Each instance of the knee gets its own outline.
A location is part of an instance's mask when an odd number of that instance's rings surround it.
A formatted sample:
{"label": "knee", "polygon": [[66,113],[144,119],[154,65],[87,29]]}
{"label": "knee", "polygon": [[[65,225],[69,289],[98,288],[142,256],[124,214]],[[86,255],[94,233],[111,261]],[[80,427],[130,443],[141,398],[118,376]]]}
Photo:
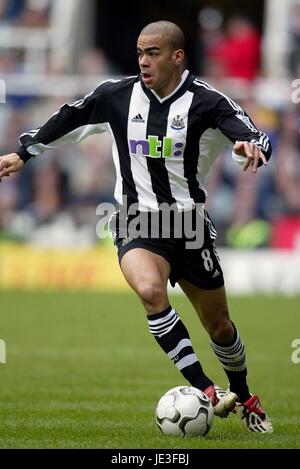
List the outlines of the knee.
{"label": "knee", "polygon": [[226,345],[231,343],[233,341],[234,335],[235,333],[234,328],[230,320],[226,317],[214,322],[209,326],[208,331],[209,334],[211,339],[216,342],[222,344]]}
{"label": "knee", "polygon": [[158,312],[164,309],[167,302],[167,295],[165,289],[162,285],[156,283],[148,282],[147,283],[143,283],[138,286],[137,292],[145,307],[149,312]]}

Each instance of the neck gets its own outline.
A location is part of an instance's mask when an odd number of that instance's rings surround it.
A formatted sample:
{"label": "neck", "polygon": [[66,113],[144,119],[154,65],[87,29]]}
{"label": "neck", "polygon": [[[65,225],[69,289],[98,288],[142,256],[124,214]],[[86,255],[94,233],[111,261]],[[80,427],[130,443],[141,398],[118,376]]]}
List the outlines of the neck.
{"label": "neck", "polygon": [[185,70],[176,82],[172,82],[173,86],[167,87],[162,90],[151,90],[162,103],[165,99],[166,99],[174,94],[180,87],[186,79],[188,75],[188,70]]}
{"label": "neck", "polygon": [[178,72],[174,74],[171,81],[164,87],[158,90],[154,90],[161,99],[162,99],[169,95],[177,88],[181,81],[183,72],[184,71],[180,70]]}

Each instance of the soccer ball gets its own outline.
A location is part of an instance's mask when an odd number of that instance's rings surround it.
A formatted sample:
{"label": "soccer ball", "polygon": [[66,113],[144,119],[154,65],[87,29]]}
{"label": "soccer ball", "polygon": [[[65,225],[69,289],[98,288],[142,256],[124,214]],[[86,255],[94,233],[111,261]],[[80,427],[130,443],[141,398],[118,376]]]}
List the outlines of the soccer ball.
{"label": "soccer ball", "polygon": [[171,389],[162,396],[158,403],[156,410],[156,422],[161,431],[167,435],[183,436],[184,435],[194,435],[203,436],[207,435],[212,426],[214,413],[212,404],[208,396],[198,389],[194,387],[184,386],[179,386]]}

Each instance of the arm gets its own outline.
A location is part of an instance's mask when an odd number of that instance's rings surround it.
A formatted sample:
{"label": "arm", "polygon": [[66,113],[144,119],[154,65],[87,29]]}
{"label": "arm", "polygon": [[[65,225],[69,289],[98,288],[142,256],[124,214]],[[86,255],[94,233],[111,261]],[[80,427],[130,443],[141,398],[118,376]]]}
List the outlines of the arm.
{"label": "arm", "polygon": [[108,113],[107,110],[107,98],[112,82],[105,82],[89,95],[73,104],[66,104],[41,127],[35,130],[22,134],[19,140],[20,144],[19,149],[14,153],[0,157],[0,177],[8,176],[12,173],[19,171],[28,160],[32,157],[37,156],[49,149],[53,149],[67,143],[77,143],[81,141],[91,134],[101,133],[107,130]]}
{"label": "arm", "polygon": [[233,157],[236,162],[243,165],[243,170],[246,171],[251,166],[253,166],[253,172],[257,173],[257,168],[263,165],[267,165],[272,153],[272,148],[268,136],[264,133],[259,131],[249,117],[242,108],[228,97],[215,93],[217,99],[213,113],[213,122],[214,126],[219,128],[223,134],[227,136],[234,144],[233,151]]}

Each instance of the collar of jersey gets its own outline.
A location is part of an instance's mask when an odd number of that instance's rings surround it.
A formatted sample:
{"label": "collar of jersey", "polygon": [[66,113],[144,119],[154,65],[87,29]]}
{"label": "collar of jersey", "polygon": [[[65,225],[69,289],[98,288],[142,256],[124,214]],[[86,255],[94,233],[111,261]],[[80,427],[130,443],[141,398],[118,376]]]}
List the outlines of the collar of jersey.
{"label": "collar of jersey", "polygon": [[146,88],[146,87],[142,81],[140,81],[142,88],[145,93],[149,98],[152,101],[160,103],[158,104],[163,104],[171,99],[176,97],[177,100],[178,95],[183,94],[186,90],[189,80],[186,79],[189,77],[189,71],[185,70],[182,75],[181,80],[177,87],[174,89],[172,93],[163,98],[160,98],[158,94],[153,90]]}

